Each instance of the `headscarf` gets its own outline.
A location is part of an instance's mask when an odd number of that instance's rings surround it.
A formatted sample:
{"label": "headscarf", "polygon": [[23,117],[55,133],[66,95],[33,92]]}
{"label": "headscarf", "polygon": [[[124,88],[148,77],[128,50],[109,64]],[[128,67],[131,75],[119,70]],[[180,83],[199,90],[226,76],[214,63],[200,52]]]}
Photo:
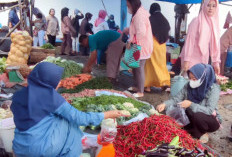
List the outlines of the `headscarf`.
{"label": "headscarf", "polygon": [[[207,52],[209,51],[207,46],[205,46],[207,40],[210,36],[210,51],[213,52],[220,52],[220,36],[219,17],[219,5],[218,0],[215,0],[217,6],[216,9],[215,14],[211,17],[208,16],[206,12],[207,6],[211,0],[204,0],[200,13],[197,18],[194,26],[192,31],[194,32],[198,32],[199,34],[199,38],[198,45],[202,53]],[[212,54],[212,57],[214,57],[214,54]],[[197,31],[194,30],[197,29]],[[191,33],[190,31],[189,33]]]}
{"label": "headscarf", "polygon": [[202,84],[198,88],[194,88],[194,89],[189,86],[191,85],[188,85],[188,100],[189,100],[195,103],[199,103],[202,102],[205,97],[207,93],[210,89],[213,84],[216,83],[216,78],[214,70],[212,66],[207,64],[195,64],[188,72],[188,76],[190,72],[194,75],[196,79],[200,79],[201,77]]}
{"label": "headscarf", "polygon": [[14,121],[17,129],[21,131],[25,131],[34,126],[41,121],[41,120],[55,111],[66,101],[55,89],[62,77],[64,69],[54,64],[46,62],[42,62],[35,67],[28,77],[28,86],[19,91],[14,94],[11,109],[14,115]]}
{"label": "headscarf", "polygon": [[85,15],[85,17],[87,20],[88,22],[90,18],[91,19],[93,15],[91,13],[87,12]]}
{"label": "headscarf", "polygon": [[69,9],[65,7],[65,9],[64,7],[61,11],[61,21],[63,21],[63,18],[66,16],[68,16],[69,10]]}
{"label": "headscarf", "polygon": [[95,27],[99,27],[97,26],[99,25],[104,22],[105,22],[105,18],[107,14],[108,13],[104,10],[100,10],[99,13],[98,18],[95,22]]}
{"label": "headscarf", "polygon": [[151,16],[150,17],[150,21],[152,29],[153,36],[155,37],[157,41],[161,44],[165,43],[168,40],[169,36],[170,26],[168,21],[167,20],[163,15],[161,12],[161,9],[159,4],[157,3],[153,3],[150,7],[150,12]]}

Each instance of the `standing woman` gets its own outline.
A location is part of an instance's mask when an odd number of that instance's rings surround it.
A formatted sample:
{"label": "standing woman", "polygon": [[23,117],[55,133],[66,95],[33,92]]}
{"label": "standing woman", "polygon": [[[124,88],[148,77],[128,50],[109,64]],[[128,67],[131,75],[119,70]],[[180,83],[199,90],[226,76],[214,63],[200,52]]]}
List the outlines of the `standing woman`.
{"label": "standing woman", "polygon": [[98,17],[95,22],[94,27],[94,32],[95,34],[100,31],[105,30],[109,30],[109,28],[108,24],[105,20],[106,16],[107,16],[107,12],[104,10],[100,10],[99,13]]}
{"label": "standing woman", "polygon": [[[88,12],[88,13],[85,14],[85,18],[82,20],[80,28],[80,35],[88,35],[93,34],[92,28],[90,23],[89,22],[92,18],[93,15],[92,14]],[[82,55],[87,56],[89,55],[89,48],[86,48],[80,45],[80,50]]]}
{"label": "standing woman", "polygon": [[150,91],[150,87],[154,86],[157,87],[161,87],[170,86],[170,77],[166,64],[166,41],[168,40],[169,36],[170,27],[169,23],[166,18],[165,18],[161,12],[161,9],[159,4],[157,3],[153,3],[150,8],[150,12],[151,16],[150,17],[150,21],[152,29],[154,47],[153,45],[153,52],[151,58],[146,61],[145,68],[145,85],[146,89],[145,90],[149,92]]}
{"label": "standing woman", "polygon": [[190,69],[193,65],[200,63],[208,64],[209,62],[209,56],[211,57],[211,61],[214,68],[216,74],[220,74],[220,39],[219,18],[219,7],[218,0],[205,0],[202,6],[202,8],[199,15],[190,23],[186,41],[181,54],[182,66],[185,72]]}
{"label": "standing woman", "polygon": [[50,9],[49,14],[50,15],[46,18],[47,24],[47,32],[48,42],[54,46],[55,46],[56,39],[56,35],[58,35],[60,29],[59,28],[59,24],[58,20],[55,16],[55,11],[54,9]]}
{"label": "standing woman", "polygon": [[79,33],[80,27],[79,20],[84,18],[84,15],[77,9],[75,9],[74,12],[74,18],[73,16],[71,23],[72,21],[72,24],[76,31],[76,33],[72,35],[73,44],[72,47],[73,45],[73,50],[74,54],[80,53],[79,52],[79,41],[78,43]]}
{"label": "standing woman", "polygon": [[[99,13],[98,17],[95,22],[94,27],[94,34],[95,34],[101,31],[105,30],[109,30],[109,28],[108,24],[105,20],[106,16],[107,16],[107,12],[104,10],[100,10]],[[105,51],[107,50],[98,50],[97,55],[97,64],[100,65],[102,61],[102,57],[103,58],[106,58],[104,57],[105,55]],[[103,59],[104,60],[106,59]]]}
{"label": "standing woman", "polygon": [[[131,44],[132,43],[136,43],[136,44],[141,46],[142,47],[140,57],[140,66],[141,67],[132,69],[135,85],[134,87],[130,87],[128,90],[135,92],[137,92],[133,95],[136,97],[143,97],[144,95],[144,91],[145,73],[144,69],[146,61],[146,60],[150,58],[153,50],[153,39],[150,21],[149,18],[150,14],[142,7],[141,2],[140,0],[127,0],[127,3],[128,11],[131,15],[132,13],[132,18],[131,23],[129,28],[129,35],[130,37],[127,44],[127,48],[130,48]],[[128,30],[125,30],[125,32],[128,31]]]}
{"label": "standing woman", "polygon": [[71,23],[71,20],[68,15],[69,13],[69,9],[65,7],[61,11],[61,30],[63,34],[63,42],[61,48],[61,55],[65,55],[65,50],[67,46],[68,50],[70,56],[74,56],[74,54],[72,52],[72,43],[71,34],[77,33],[76,32]]}

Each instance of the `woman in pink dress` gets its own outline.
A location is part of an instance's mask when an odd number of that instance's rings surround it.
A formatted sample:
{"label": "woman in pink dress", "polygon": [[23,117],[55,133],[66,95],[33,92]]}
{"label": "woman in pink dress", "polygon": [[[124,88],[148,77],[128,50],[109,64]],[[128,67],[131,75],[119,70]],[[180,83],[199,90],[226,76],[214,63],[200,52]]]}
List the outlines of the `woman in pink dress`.
{"label": "woman in pink dress", "polygon": [[182,65],[182,69],[185,71],[189,70],[190,68],[196,64],[201,63],[208,64],[209,62],[209,56],[211,57],[211,61],[214,68],[216,74],[220,73],[220,40],[219,17],[219,5],[218,0],[205,0],[202,6],[202,8],[199,15],[194,19],[192,21],[189,26],[186,41],[181,54]]}
{"label": "woman in pink dress", "polygon": [[138,68],[134,68],[132,69],[134,80],[134,87],[130,87],[128,90],[135,92],[134,96],[137,97],[142,97],[144,96],[144,92],[145,72],[145,66],[146,60],[150,58],[153,51],[153,38],[151,26],[149,18],[150,16],[149,12],[142,7],[141,2],[140,0],[127,0],[128,13],[132,14],[132,18],[129,29],[125,30],[126,31],[124,32],[129,31],[129,35],[130,37],[127,44],[127,48],[130,48],[131,44],[132,43],[136,43],[141,46],[140,61],[140,67]]}

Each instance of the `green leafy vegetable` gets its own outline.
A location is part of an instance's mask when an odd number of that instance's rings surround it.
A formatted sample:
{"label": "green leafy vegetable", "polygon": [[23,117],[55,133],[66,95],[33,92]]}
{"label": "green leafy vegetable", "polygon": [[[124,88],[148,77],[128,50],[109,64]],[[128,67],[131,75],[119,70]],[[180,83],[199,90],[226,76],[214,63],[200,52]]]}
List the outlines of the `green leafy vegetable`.
{"label": "green leafy vegetable", "polygon": [[227,89],[232,89],[232,80],[229,81],[229,82],[223,85],[221,85],[221,90],[223,91],[227,91]]}
{"label": "green leafy vegetable", "polygon": [[70,77],[74,75],[81,74],[81,71],[83,67],[82,65],[76,63],[75,61],[63,59],[61,57],[57,57],[57,58],[49,56],[50,57],[48,57],[44,60],[42,61],[44,62],[48,62],[53,63],[59,66],[64,68],[64,72],[62,78],[65,78]]}
{"label": "green leafy vegetable", "polygon": [[97,78],[93,78],[93,79],[82,84],[77,86],[75,89],[68,89],[70,90],[64,89],[59,92],[64,93],[78,93],[86,89],[112,89],[113,87],[113,86],[106,77],[95,77]]}
{"label": "green leafy vegetable", "polygon": [[41,47],[41,48],[46,49],[55,49],[55,48],[52,44],[48,43],[47,43],[42,46]]}
{"label": "green leafy vegetable", "polygon": [[6,66],[6,58],[4,57],[2,58],[0,58],[0,74],[4,73]]}

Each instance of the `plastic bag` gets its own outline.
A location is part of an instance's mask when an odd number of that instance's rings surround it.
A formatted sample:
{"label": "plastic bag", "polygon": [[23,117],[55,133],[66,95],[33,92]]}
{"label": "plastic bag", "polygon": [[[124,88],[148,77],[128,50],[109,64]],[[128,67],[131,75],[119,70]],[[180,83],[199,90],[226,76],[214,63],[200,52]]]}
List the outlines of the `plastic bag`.
{"label": "plastic bag", "polygon": [[185,112],[185,109],[181,107],[178,105],[176,107],[171,110],[167,110],[166,113],[167,115],[175,119],[177,123],[178,123],[183,126],[185,126],[189,124],[190,122],[188,117]]}
{"label": "plastic bag", "polygon": [[117,134],[117,123],[115,119],[105,119],[104,121],[103,119],[101,126],[100,139],[100,143],[103,144],[113,143],[113,141],[114,141]]}
{"label": "plastic bag", "polygon": [[134,122],[142,121],[143,119],[149,117],[146,113],[139,113],[138,116],[135,117],[125,122],[123,122],[123,125],[128,125]]}
{"label": "plastic bag", "polygon": [[83,150],[89,149],[94,147],[98,147],[97,139],[98,135],[95,135],[84,133],[84,136],[82,138],[82,146]]}

